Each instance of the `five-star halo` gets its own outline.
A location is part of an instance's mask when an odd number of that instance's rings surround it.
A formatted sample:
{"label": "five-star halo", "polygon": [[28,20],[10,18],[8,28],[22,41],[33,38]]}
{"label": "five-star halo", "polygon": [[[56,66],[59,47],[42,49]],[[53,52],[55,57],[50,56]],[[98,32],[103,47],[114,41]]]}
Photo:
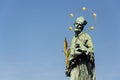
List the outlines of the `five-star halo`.
{"label": "five-star halo", "polygon": [[[89,30],[94,30],[94,29],[96,22],[96,18],[97,14],[92,10],[85,7],[81,7],[83,8],[77,10],[77,12],[81,10],[82,11],[89,11],[92,15],[94,17],[94,21],[92,25],[93,26],[90,26]],[[70,21],[73,17],[74,19],[75,14],[75,12],[74,14],[73,12],[69,14],[70,18]],[[69,24],[69,30],[72,31],[73,31],[72,25],[71,27]]]}

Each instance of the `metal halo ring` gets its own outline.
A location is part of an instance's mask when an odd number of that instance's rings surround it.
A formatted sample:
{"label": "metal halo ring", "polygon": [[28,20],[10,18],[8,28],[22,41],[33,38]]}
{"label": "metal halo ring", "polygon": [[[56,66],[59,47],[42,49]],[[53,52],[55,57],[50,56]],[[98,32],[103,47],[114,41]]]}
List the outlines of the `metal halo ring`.
{"label": "metal halo ring", "polygon": [[69,30],[72,31],[73,29],[71,25],[70,24],[70,20],[72,20],[75,15],[75,13],[79,12],[80,10],[85,11],[90,11],[88,12],[92,13],[92,15],[94,18],[94,22],[92,26],[91,25],[89,30],[94,30],[94,28],[96,24],[96,20],[97,14],[92,10],[88,8],[84,7],[83,7],[80,9],[76,10],[76,11],[69,14],[70,18],[69,19]]}

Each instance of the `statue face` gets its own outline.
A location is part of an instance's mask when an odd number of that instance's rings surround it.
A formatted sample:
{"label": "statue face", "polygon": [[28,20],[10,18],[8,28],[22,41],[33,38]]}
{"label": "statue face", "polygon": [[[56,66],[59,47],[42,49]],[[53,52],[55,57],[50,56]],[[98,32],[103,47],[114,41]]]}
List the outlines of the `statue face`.
{"label": "statue face", "polygon": [[80,34],[78,33],[82,32],[83,28],[83,25],[79,22],[75,22],[74,24],[75,28],[75,30],[74,28],[75,33]]}

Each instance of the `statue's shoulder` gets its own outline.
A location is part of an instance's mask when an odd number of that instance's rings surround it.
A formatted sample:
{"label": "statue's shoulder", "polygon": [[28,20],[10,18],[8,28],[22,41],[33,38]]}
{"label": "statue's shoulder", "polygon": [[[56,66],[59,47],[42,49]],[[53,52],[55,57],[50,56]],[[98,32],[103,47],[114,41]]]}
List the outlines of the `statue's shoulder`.
{"label": "statue's shoulder", "polygon": [[84,38],[86,40],[91,39],[91,37],[88,33],[84,32],[82,32],[79,37],[80,38]]}
{"label": "statue's shoulder", "polygon": [[81,35],[84,36],[91,36],[89,34],[85,32],[81,32]]}
{"label": "statue's shoulder", "polygon": [[72,43],[75,42],[76,38],[74,35],[71,40]]}
{"label": "statue's shoulder", "polygon": [[89,34],[84,32],[81,32],[79,35],[79,37],[85,37],[89,36]]}

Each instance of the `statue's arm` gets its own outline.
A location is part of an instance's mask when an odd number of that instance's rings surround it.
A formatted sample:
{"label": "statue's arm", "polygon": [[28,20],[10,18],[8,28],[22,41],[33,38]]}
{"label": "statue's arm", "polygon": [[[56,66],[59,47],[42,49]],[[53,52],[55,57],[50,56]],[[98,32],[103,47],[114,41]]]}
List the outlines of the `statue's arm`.
{"label": "statue's arm", "polygon": [[86,35],[84,36],[85,38],[85,39],[84,43],[80,43],[81,47],[80,48],[81,50],[86,51],[86,55],[88,55],[90,53],[94,53],[94,48],[92,39],[87,33],[83,35]]}
{"label": "statue's arm", "polygon": [[86,44],[85,44],[84,48],[87,52],[85,53],[89,56],[89,60],[94,64],[94,47],[92,39],[88,34],[86,34],[87,40]]}
{"label": "statue's arm", "polygon": [[75,57],[73,57],[75,50],[75,37],[73,37],[71,41],[70,47],[69,50],[69,54],[68,61],[70,61]]}

